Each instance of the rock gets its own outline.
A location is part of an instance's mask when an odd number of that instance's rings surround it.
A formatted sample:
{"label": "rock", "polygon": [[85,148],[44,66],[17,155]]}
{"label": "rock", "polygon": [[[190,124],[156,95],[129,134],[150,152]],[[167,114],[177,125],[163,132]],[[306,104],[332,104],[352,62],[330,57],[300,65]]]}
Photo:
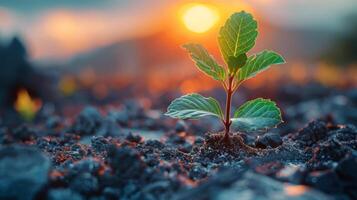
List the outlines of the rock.
{"label": "rock", "polygon": [[185,143],[178,146],[178,150],[185,153],[189,153],[192,149],[192,145],[190,143],[186,142]]}
{"label": "rock", "polygon": [[132,132],[129,132],[129,133],[126,138],[128,141],[136,143],[139,143],[143,140],[141,136],[139,135],[133,135]]}
{"label": "rock", "polygon": [[104,153],[108,150],[110,143],[109,139],[106,138],[102,136],[93,136],[91,139],[91,146],[96,153]]}
{"label": "rock", "polygon": [[276,181],[268,177],[247,172],[249,173],[244,174],[244,177],[236,182],[229,188],[218,193],[215,199],[218,200],[222,200],[229,199],[234,196],[239,197],[240,200],[253,200],[257,199],[264,200],[264,199],[268,200],[273,199],[277,200],[281,200],[293,198],[295,200],[311,200],[328,199],[332,199],[321,193],[314,190],[310,190],[308,187],[300,185],[294,185],[286,184]]}
{"label": "rock", "polygon": [[335,172],[328,170],[330,171],[326,171],[318,172],[320,171],[310,173],[307,177],[306,179],[306,183],[326,193],[332,194],[341,193],[343,192],[343,188],[342,183]]}
{"label": "rock", "polygon": [[50,160],[46,157],[35,148],[20,146],[10,146],[8,147],[3,147],[0,151],[0,199],[21,199],[28,200],[33,199],[40,190],[47,182],[48,178],[48,174],[50,167]]}
{"label": "rock", "polygon": [[129,183],[125,185],[122,189],[122,198],[123,196],[125,200],[126,197],[126,199],[130,199],[129,196],[134,195],[132,194],[138,193],[139,188],[134,184],[134,183],[130,182]]}
{"label": "rock", "polygon": [[277,174],[276,172],[276,177],[277,179],[282,181],[287,182],[294,184],[301,184],[303,181],[304,176],[305,178],[305,172],[306,170],[297,165],[291,164],[287,164],[289,165],[285,165],[282,169],[281,168]]}
{"label": "rock", "polygon": [[357,189],[357,156],[350,156],[344,159],[339,162],[337,168],[336,166],[336,171],[343,180],[350,182],[355,184]]}
{"label": "rock", "polygon": [[304,144],[311,145],[322,139],[326,137],[328,131],[326,122],[325,122],[321,120],[318,120],[310,122],[305,128],[304,128],[297,133],[293,138],[293,139],[297,140],[297,139],[302,141],[306,143]]}
{"label": "rock", "polygon": [[158,140],[154,140],[150,139],[145,141],[145,145],[156,149],[163,149],[165,146],[163,143]]}
{"label": "rock", "polygon": [[5,134],[7,134],[7,130],[4,128],[0,128],[0,144],[4,144],[5,143],[7,139],[7,135]]}
{"label": "rock", "polygon": [[161,180],[163,181],[158,181],[148,184],[143,188],[140,189],[140,193],[142,193],[136,197],[139,197],[137,198],[135,198],[136,196],[135,194],[133,197],[134,199],[147,199],[149,198],[138,198],[143,196],[150,195],[152,199],[157,199],[155,198],[154,198],[154,194],[156,194],[165,193],[170,187],[170,182],[166,180]]}
{"label": "rock", "polygon": [[357,139],[356,141],[357,133],[357,129],[355,126],[351,125],[345,125],[347,126],[343,126],[336,130],[329,131],[329,135],[332,135],[332,138],[339,142],[340,143],[342,143],[348,146],[353,149],[357,149]]}
{"label": "rock", "polygon": [[160,164],[160,161],[158,155],[153,154],[149,154],[144,157],[144,161],[148,166],[152,167],[156,166]]}
{"label": "rock", "polygon": [[75,191],[77,191],[82,194],[87,195],[93,194],[97,192],[99,188],[99,184],[97,178],[93,176],[89,173],[82,173],[80,174],[72,180],[69,186],[69,187]]}
{"label": "rock", "polygon": [[108,114],[108,118],[110,118],[110,119],[115,121],[119,124],[125,126],[129,125],[128,124],[129,118],[127,111],[126,113],[126,110],[122,110],[124,111],[110,111]]}
{"label": "rock", "polygon": [[108,118],[104,118],[101,122],[99,127],[98,127],[96,131],[96,135],[109,136],[119,136],[121,133],[121,127],[113,120]]}
{"label": "rock", "polygon": [[183,144],[187,143],[186,142],[186,138],[182,136],[175,134],[171,135],[170,135],[167,140],[166,142],[169,143],[176,145]]}
{"label": "rock", "polygon": [[143,175],[144,174],[142,174],[145,169],[145,165],[143,161],[140,157],[140,156],[139,152],[131,148],[127,147],[123,147],[119,148],[112,146],[109,152],[108,157],[110,165],[111,165],[115,172],[117,176],[123,179],[137,178]]}
{"label": "rock", "polygon": [[129,118],[133,119],[134,118],[145,118],[144,109],[141,103],[135,99],[131,99],[124,102],[125,108],[129,117]]}
{"label": "rock", "polygon": [[263,175],[256,174],[250,171],[244,172],[237,172],[230,170],[219,173],[214,177],[211,178],[204,183],[194,189],[183,191],[173,199],[178,200],[192,199],[199,200],[225,200],[229,199],[250,200],[268,200],[272,199],[279,200],[289,199],[300,200],[309,200],[332,199],[320,192],[314,190],[302,185],[297,185],[285,184]]}
{"label": "rock", "polygon": [[81,200],[83,199],[81,195],[74,191],[70,189],[53,189],[49,191],[47,196],[48,200]]}
{"label": "rock", "polygon": [[255,142],[255,138],[252,136],[248,134],[242,133],[240,133],[240,135],[243,139],[245,144],[249,145],[250,146],[254,146]]}
{"label": "rock", "polygon": [[71,174],[75,175],[83,173],[89,173],[97,176],[98,172],[102,166],[100,162],[96,159],[90,157],[81,160],[77,162],[72,166],[71,167]]}
{"label": "rock", "polygon": [[355,102],[357,102],[357,89],[355,88],[351,88],[348,92],[347,90],[346,96],[350,99]]}
{"label": "rock", "polygon": [[144,128],[150,130],[156,130],[161,127],[158,124],[156,119],[149,118],[145,118],[142,122],[143,123],[137,123],[135,127],[134,125],[133,128],[136,127],[137,129]]}
{"label": "rock", "polygon": [[102,193],[105,198],[106,199],[111,200],[115,200],[119,199],[120,195],[120,190],[117,188],[110,187],[106,187],[106,189],[105,187]]}
{"label": "rock", "polygon": [[75,144],[74,144],[70,147],[70,151],[67,153],[75,160],[79,160],[83,158],[83,157],[87,155],[88,152],[87,151],[84,145],[82,145],[77,143]]}
{"label": "rock", "polygon": [[52,116],[48,118],[46,122],[46,127],[49,129],[53,129],[59,127],[61,124],[61,118],[57,116]]}
{"label": "rock", "polygon": [[186,122],[182,120],[178,120],[175,126],[175,131],[178,133],[182,132],[186,132],[188,128]]}
{"label": "rock", "polygon": [[12,135],[16,141],[28,141],[32,139],[33,139],[36,134],[36,132],[32,129],[25,125],[22,125],[18,127],[13,131]]}
{"label": "rock", "polygon": [[200,145],[204,144],[204,140],[205,141],[203,137],[199,136],[196,136],[195,138],[194,145]]}
{"label": "rock", "polygon": [[86,107],[77,117],[72,127],[74,132],[80,135],[91,135],[95,134],[97,130],[101,127],[102,121],[102,117],[98,110],[96,108],[92,107]]}
{"label": "rock", "polygon": [[317,144],[315,154],[317,161],[321,162],[328,161],[338,161],[344,157],[348,152],[348,149],[343,145],[333,140],[329,139],[325,141]]}
{"label": "rock", "polygon": [[189,177],[194,180],[198,180],[206,177],[208,174],[204,167],[200,164],[194,164],[196,165],[192,166],[189,172]]}
{"label": "rock", "polygon": [[41,77],[39,73],[37,73],[41,70],[35,70],[35,68],[29,61],[27,52],[26,47],[20,38],[14,37],[11,41],[7,42],[1,42],[0,47],[1,68],[0,79],[0,109],[8,108],[12,107],[16,99],[16,92],[21,88],[25,89],[32,92],[32,91],[36,94],[42,94],[46,93],[47,97],[51,95],[50,89],[46,88],[50,85],[47,81],[48,77]]}
{"label": "rock", "polygon": [[275,148],[281,145],[282,144],[282,140],[279,134],[277,133],[267,133],[261,136],[258,136],[255,142],[256,147],[261,148],[265,148],[270,147]]}

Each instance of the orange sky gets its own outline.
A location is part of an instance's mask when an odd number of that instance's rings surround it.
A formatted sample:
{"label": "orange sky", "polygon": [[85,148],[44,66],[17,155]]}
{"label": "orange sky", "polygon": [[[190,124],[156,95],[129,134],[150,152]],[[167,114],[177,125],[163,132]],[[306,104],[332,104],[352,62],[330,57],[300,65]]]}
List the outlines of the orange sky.
{"label": "orange sky", "polygon": [[[184,5],[194,1],[154,1],[152,2],[135,0],[129,1],[124,5],[114,2],[118,2],[113,0],[114,3],[101,7],[96,6],[79,8],[79,6],[75,7],[54,5],[44,9],[31,11],[16,10],[16,4],[9,3],[4,5],[0,5],[0,35],[9,35],[17,34],[24,37],[30,48],[31,56],[34,60],[51,59],[56,59],[65,60],[81,52],[89,50],[93,48],[107,45],[119,40],[123,40],[153,33],[163,29],[168,29],[174,34],[173,38],[178,38],[190,36],[193,38],[200,36],[188,32],[183,26],[179,16],[180,10]],[[337,12],[341,12],[348,8],[348,6],[353,8],[356,4],[354,0],[346,0],[343,6],[335,3],[331,0],[317,0],[313,2],[305,0],[296,1],[276,0],[254,0],[240,1],[218,0],[203,1],[215,6],[219,10],[220,18],[223,19],[232,12],[243,9],[253,13],[257,18],[262,17],[271,22],[279,25],[294,24],[298,26],[302,24],[307,26],[316,21],[320,24],[325,23],[324,18],[331,24],[337,20]],[[12,2],[7,0],[3,2]],[[218,29],[217,25],[214,30]],[[311,6],[306,7],[307,4]]]}

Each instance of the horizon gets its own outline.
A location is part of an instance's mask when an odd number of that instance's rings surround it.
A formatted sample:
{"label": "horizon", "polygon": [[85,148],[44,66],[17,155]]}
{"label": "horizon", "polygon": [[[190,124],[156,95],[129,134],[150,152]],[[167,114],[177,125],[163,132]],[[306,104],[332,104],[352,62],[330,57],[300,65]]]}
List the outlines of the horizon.
{"label": "horizon", "polygon": [[[38,0],[31,4],[22,4],[15,1],[4,0],[0,5],[0,39],[4,41],[16,35],[21,37],[28,46],[32,61],[49,61],[68,60],[86,52],[122,41],[145,37],[167,29],[173,29],[173,24],[182,25],[177,15],[181,7],[190,2],[171,2],[153,1],[149,3],[145,1],[108,1],[104,2],[92,1],[86,1],[85,7],[81,1],[46,2]],[[234,3],[211,1],[204,4],[215,6],[220,10],[221,19],[238,9],[252,10],[258,18],[262,19],[273,26],[285,29],[316,31],[335,33],[345,31],[347,26],[343,23],[347,16],[353,15],[354,10],[357,6],[355,1],[349,0],[342,5],[331,0],[310,2],[311,8],[301,7],[307,5],[303,2],[287,2],[279,0],[263,0],[259,1],[249,1]],[[193,39],[202,37],[199,33],[191,33],[187,30],[180,32],[178,37],[185,37]],[[217,26],[210,32],[217,32]],[[210,33],[207,37],[215,34]]]}

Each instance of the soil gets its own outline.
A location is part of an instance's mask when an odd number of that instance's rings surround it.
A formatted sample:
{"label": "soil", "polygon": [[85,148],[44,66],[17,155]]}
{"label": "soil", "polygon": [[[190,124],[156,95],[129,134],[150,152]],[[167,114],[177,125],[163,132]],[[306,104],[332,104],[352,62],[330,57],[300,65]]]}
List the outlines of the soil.
{"label": "soil", "polygon": [[[143,200],[166,199],[200,199],[204,200],[247,199],[357,199],[357,155],[356,100],[355,89],[324,96],[300,97],[296,104],[294,94],[282,95],[281,101],[286,122],[278,128],[265,133],[231,133],[231,143],[228,145],[221,142],[222,134],[218,132],[209,133],[205,130],[213,130],[217,127],[221,128],[215,120],[210,118],[197,122],[175,120],[164,117],[160,111],[146,108],[133,99],[130,104],[119,105],[118,109],[106,108],[86,107],[76,116],[63,116],[52,114],[40,113],[40,117],[34,123],[20,123],[13,125],[6,124],[4,119],[0,126],[0,199],[80,199],[132,199]],[[297,112],[309,108],[309,112]],[[310,114],[315,112],[311,121]]]}

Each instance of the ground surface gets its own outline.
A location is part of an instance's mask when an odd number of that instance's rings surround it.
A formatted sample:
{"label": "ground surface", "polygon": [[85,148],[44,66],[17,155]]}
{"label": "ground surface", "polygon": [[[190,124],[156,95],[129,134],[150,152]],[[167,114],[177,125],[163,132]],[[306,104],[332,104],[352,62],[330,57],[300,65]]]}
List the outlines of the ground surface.
{"label": "ground surface", "polygon": [[[279,96],[284,113],[285,124],[263,135],[255,133],[232,133],[232,142],[242,138],[246,144],[259,150],[257,154],[247,151],[236,142],[230,147],[225,147],[218,143],[221,136],[206,131],[220,129],[219,124],[210,118],[197,122],[176,121],[165,117],[157,110],[148,110],[133,100],[123,104],[115,109],[111,108],[98,110],[94,107],[86,107],[76,116],[61,117],[53,114],[43,116],[34,123],[26,123],[14,125],[1,124],[0,133],[0,199],[123,199],[151,200],[156,199],[212,199],[216,200],[237,199],[357,199],[357,131],[356,126],[357,90],[327,93],[320,93],[322,88],[316,89],[312,88],[305,92],[307,97],[282,91]],[[295,88],[287,91],[299,91]]]}

